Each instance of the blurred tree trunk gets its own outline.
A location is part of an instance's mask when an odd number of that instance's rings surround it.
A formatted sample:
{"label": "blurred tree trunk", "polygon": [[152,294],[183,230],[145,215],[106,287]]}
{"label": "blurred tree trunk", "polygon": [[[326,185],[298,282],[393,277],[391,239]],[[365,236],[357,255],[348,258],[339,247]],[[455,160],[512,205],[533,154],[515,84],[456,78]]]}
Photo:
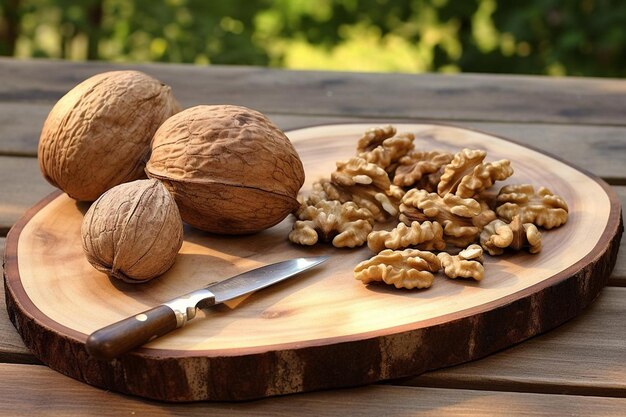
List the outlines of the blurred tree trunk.
{"label": "blurred tree trunk", "polygon": [[88,35],[88,41],[87,60],[98,60],[99,56],[98,45],[99,45],[101,28],[103,13],[103,0],[95,0],[89,7],[87,11],[87,17],[89,24],[87,35]]}
{"label": "blurred tree trunk", "polygon": [[19,10],[20,0],[6,0],[4,7],[4,15],[0,24],[0,55],[10,56],[14,55],[16,43],[19,34],[20,22]]}

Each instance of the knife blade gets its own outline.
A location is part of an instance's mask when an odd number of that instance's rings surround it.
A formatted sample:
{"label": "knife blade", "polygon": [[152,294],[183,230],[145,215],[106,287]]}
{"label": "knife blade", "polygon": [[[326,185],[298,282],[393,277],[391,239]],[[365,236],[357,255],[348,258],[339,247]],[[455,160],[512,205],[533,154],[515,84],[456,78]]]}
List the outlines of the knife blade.
{"label": "knife blade", "polygon": [[182,295],[155,307],[107,326],[94,332],[87,338],[86,345],[87,352],[94,358],[102,360],[111,360],[133,349],[185,325],[190,320],[194,318],[198,308],[203,308],[218,304],[264,288],[289,278],[324,262],[329,257],[323,256],[306,258],[296,258],[260,267]]}

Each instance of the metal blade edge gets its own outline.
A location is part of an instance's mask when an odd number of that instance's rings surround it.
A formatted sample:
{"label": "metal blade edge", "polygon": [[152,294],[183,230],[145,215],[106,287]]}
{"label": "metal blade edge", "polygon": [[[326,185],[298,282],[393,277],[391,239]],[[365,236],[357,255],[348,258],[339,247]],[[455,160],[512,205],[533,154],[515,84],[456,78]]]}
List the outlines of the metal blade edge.
{"label": "metal blade edge", "polygon": [[320,264],[329,258],[326,256],[315,257],[296,258],[271,264],[248,271],[217,283],[211,284],[205,288],[215,295],[215,305],[261,289],[282,281]]}

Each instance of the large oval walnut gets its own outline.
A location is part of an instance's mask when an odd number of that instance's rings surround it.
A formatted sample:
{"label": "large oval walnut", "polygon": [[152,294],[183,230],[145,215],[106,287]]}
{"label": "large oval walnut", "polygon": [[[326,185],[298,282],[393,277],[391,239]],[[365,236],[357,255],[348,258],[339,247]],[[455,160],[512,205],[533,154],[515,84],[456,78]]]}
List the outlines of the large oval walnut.
{"label": "large oval walnut", "polygon": [[143,73],[136,71],[114,71],[96,75],[80,83],[58,101],[47,117],[40,138],[38,153],[40,168],[44,176],[50,183],[66,192],[72,198],[83,201],[93,201],[106,191],[119,184],[144,177],[144,167],[149,155],[151,139],[157,129],[166,119],[181,109],[173,96],[169,87]]}
{"label": "large oval walnut", "polygon": [[88,261],[97,269],[113,277],[132,283],[144,282],[162,274],[172,266],[183,242],[183,225],[176,205],[171,195],[158,180],[139,180],[117,186],[106,192],[94,202],[84,217],[81,230],[83,249]]}
{"label": "large oval walnut", "polygon": [[196,106],[173,116],[160,127],[153,138],[151,157],[146,168],[149,177],[161,179],[172,193],[179,207],[182,219],[194,227],[210,232],[228,234],[240,234],[253,233],[275,225],[299,206],[296,196],[304,181],[304,170],[299,157],[292,144],[282,131],[261,113],[244,107],[225,105],[213,106]]}

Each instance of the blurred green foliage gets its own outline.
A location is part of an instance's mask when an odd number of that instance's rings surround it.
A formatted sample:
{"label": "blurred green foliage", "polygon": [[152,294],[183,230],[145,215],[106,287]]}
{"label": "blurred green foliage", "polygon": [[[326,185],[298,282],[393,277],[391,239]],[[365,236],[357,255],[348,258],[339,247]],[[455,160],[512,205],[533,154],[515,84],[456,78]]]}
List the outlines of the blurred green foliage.
{"label": "blurred green foliage", "polygon": [[427,71],[513,73],[623,77],[626,73],[626,2],[618,0],[529,0],[524,2],[487,0],[256,0],[232,0],[226,1],[180,0],[153,1],[147,0],[0,0],[0,54],[21,57],[50,57],[76,60],[145,61],[255,65],[292,68],[375,71],[422,72]]}

